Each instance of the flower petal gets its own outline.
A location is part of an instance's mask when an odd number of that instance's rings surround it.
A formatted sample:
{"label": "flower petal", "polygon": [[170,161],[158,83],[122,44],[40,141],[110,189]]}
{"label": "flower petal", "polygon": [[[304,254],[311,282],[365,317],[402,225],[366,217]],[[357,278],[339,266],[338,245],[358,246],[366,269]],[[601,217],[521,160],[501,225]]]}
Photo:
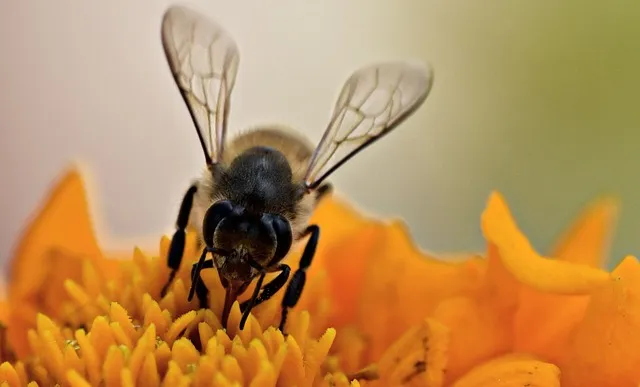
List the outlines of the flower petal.
{"label": "flower petal", "polygon": [[[352,238],[356,235],[367,232],[369,225],[378,224],[377,220],[367,218],[346,202],[333,194],[326,197],[320,201],[310,220],[310,224],[317,224],[320,229],[320,237],[313,263],[308,271],[308,276],[313,277],[315,273],[325,271],[328,267],[333,272],[340,259],[333,256],[342,247],[349,246]],[[350,260],[340,262],[339,265],[348,264],[353,266],[339,270],[343,273],[357,273],[358,263],[353,262],[356,256],[352,256]],[[288,258],[299,259],[301,251],[291,253]],[[293,261],[293,265],[297,266],[298,262]],[[341,254],[341,259],[346,255]]]}
{"label": "flower petal", "polygon": [[594,292],[583,319],[575,329],[571,337],[567,353],[561,364],[563,386],[605,385],[616,386],[636,385],[640,379],[640,353],[638,349],[640,345],[640,265],[634,257],[626,257],[612,273],[612,278],[603,286]]}
{"label": "flower petal", "polygon": [[449,331],[447,327],[432,319],[426,319],[410,329],[391,345],[380,360],[378,367],[380,375],[379,382],[386,386],[419,386],[438,387],[443,385],[445,371],[447,364],[448,337]]}
{"label": "flower petal", "polygon": [[513,342],[512,322],[517,306],[519,292],[521,285],[504,266],[495,246],[490,243],[488,247],[486,273],[483,284],[474,294],[465,296],[448,298],[440,303],[433,313],[432,317],[450,328],[449,360],[447,366],[447,383],[455,380],[479,362],[486,361],[493,357],[510,350]]}
{"label": "flower petal", "polygon": [[560,386],[560,371],[558,367],[552,364],[543,362],[530,357],[522,356],[507,355],[496,359],[491,360],[477,366],[466,374],[453,384],[453,387],[480,387],[484,386],[489,387],[500,385],[506,387],[530,386],[549,387]]}
{"label": "flower petal", "polygon": [[552,251],[551,255],[564,261],[584,264],[595,267],[600,267],[606,262],[607,254],[611,244],[615,224],[618,218],[619,202],[613,197],[604,197],[591,203],[581,215],[564,234]]}
{"label": "flower petal", "polygon": [[604,271],[584,265],[544,258],[534,251],[526,237],[519,230],[502,196],[498,193],[493,193],[490,197],[485,211],[482,217],[482,228],[487,240],[496,245],[506,268],[522,283],[542,291],[566,294],[585,294],[608,280],[609,274]]}
{"label": "flower petal", "polygon": [[319,203],[310,220],[310,224],[316,224],[327,227],[322,227],[322,234],[321,243],[330,244],[349,236],[353,231],[357,230],[367,223],[375,221],[364,216],[351,205],[336,195],[333,194],[322,199]]}
{"label": "flower petal", "polygon": [[329,290],[333,301],[330,323],[333,326],[340,326],[355,319],[361,294],[365,287],[364,283],[365,278],[366,266],[370,264],[369,258],[374,252],[377,246],[376,241],[380,240],[384,232],[384,228],[377,224],[371,224],[362,228],[357,234],[353,235],[348,243],[329,246],[324,254],[320,253],[318,257],[323,257],[324,262],[328,269]]}
{"label": "flower petal", "polygon": [[[515,350],[525,352],[537,353],[552,361],[558,361],[565,348],[569,333],[582,318],[589,302],[590,295],[562,295],[542,292],[528,287],[523,287],[520,297],[520,306],[515,318]],[[611,237],[618,210],[618,202],[611,198],[603,198],[590,205],[578,219],[565,233],[552,254],[559,260],[599,267],[604,261],[611,242]]]}
{"label": "flower petal", "polygon": [[[59,299],[65,297],[65,290],[60,275],[67,278],[81,275],[81,260],[87,258],[96,258],[100,256],[100,250],[93,232],[81,177],[77,170],[71,169],[56,183],[45,201],[43,208],[39,211],[26,229],[13,257],[9,271],[10,284],[8,289],[9,301],[12,305],[20,305],[20,308],[14,308],[8,322],[12,348],[21,356],[29,352],[25,331],[34,326],[36,314],[38,310],[55,308]],[[49,303],[50,308],[43,308],[39,303]]]}
{"label": "flower petal", "polygon": [[4,316],[9,327],[11,347],[22,357],[29,352],[26,331],[34,326],[36,314],[41,311],[53,317],[59,317],[64,311],[60,309],[60,302],[69,298],[64,284],[67,279],[81,280],[83,264],[87,259],[95,264],[101,278],[111,278],[118,274],[118,261],[103,258],[94,235],[82,178],[78,170],[70,169],[56,182],[47,197],[41,210],[37,212],[27,228],[17,246],[9,271],[10,284],[8,288],[8,306],[19,305]]}
{"label": "flower petal", "polygon": [[6,382],[10,386],[18,386],[21,384],[18,374],[14,368],[11,364],[7,362],[3,362],[0,366],[0,382]]}
{"label": "flower petal", "polygon": [[81,176],[77,170],[73,169],[67,172],[54,186],[44,203],[43,207],[37,214],[25,231],[21,240],[17,247],[9,272],[10,283],[9,288],[9,295],[11,299],[33,296],[39,291],[51,265],[44,259],[49,257],[49,253],[53,250],[59,249],[70,255],[96,257],[101,253],[93,231]]}
{"label": "flower petal", "polygon": [[[397,339],[409,328],[419,323],[445,298],[472,293],[480,285],[482,266],[479,259],[474,258],[461,262],[445,262],[429,256],[421,251],[414,243],[404,223],[397,221],[390,224],[377,226],[376,236],[368,243],[369,250],[366,254],[365,267],[360,269],[364,275],[363,282],[359,284],[361,296],[350,308],[357,311],[356,321],[358,327],[369,339],[366,359],[367,363],[376,361],[390,344]],[[341,299],[342,295],[338,293],[334,298]],[[345,283],[340,283],[336,286],[343,288]],[[375,310],[384,310],[384,313],[376,313]],[[343,256],[344,263],[350,256]],[[349,281],[347,276],[344,281]]]}

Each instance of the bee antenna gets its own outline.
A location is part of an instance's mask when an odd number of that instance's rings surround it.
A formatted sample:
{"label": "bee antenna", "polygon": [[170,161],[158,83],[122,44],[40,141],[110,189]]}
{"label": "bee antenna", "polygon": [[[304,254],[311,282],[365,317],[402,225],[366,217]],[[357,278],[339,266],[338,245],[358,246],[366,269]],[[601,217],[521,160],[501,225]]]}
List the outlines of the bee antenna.
{"label": "bee antenna", "polygon": [[208,252],[218,255],[223,256],[227,256],[231,253],[225,250],[212,247],[205,247],[203,250],[199,260],[193,268],[192,273],[192,284],[189,292],[188,299],[189,303],[193,299],[197,286],[200,280],[200,274],[205,264],[205,259]]}

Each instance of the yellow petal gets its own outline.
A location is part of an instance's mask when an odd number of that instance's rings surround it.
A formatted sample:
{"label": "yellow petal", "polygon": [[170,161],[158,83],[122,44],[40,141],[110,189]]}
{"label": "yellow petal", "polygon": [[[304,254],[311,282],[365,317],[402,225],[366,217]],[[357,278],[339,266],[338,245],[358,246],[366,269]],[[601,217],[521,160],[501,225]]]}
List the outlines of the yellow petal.
{"label": "yellow petal", "polygon": [[603,286],[594,292],[583,319],[575,329],[571,337],[568,350],[561,364],[563,386],[582,386],[586,385],[603,386],[616,386],[635,385],[640,379],[640,350],[640,278],[640,265],[634,257],[626,257],[612,273],[612,278]]}
{"label": "yellow petal", "polygon": [[448,382],[454,380],[480,362],[488,360],[511,349],[513,338],[512,324],[514,315],[517,308],[518,297],[521,286],[504,266],[495,246],[489,243],[487,254],[487,263],[486,274],[482,286],[472,295],[454,297],[448,298],[441,302],[432,314],[433,318],[450,328],[449,356],[446,377]]}
{"label": "yellow petal", "polygon": [[73,265],[50,261],[60,258],[59,254],[63,251],[66,256],[81,257],[90,256],[97,257],[100,252],[91,224],[81,177],[77,170],[69,170],[54,185],[40,209],[25,230],[12,258],[9,270],[9,301],[14,305],[19,305],[25,311],[31,310],[31,312],[16,315],[9,322],[10,335],[13,347],[20,356],[24,356],[28,351],[26,331],[34,326],[36,309],[35,304],[47,297],[57,297],[65,292],[61,283],[55,283],[48,278],[53,270],[63,264],[58,270],[73,276],[74,272]]}
{"label": "yellow petal", "polygon": [[[563,295],[543,292],[524,286],[520,296],[520,307],[515,317],[514,327],[515,331],[515,351],[537,353],[552,361],[558,361],[566,346],[569,333],[582,318],[590,298],[590,295]],[[611,237],[618,210],[618,202],[611,198],[604,198],[593,202],[565,233],[552,254],[559,260],[598,267],[604,263],[611,241]]]}
{"label": "yellow petal", "polygon": [[399,385],[437,387],[443,384],[445,372],[447,365],[447,355],[449,339],[449,329],[437,321],[430,319],[425,319],[419,324],[411,328],[394,343],[389,348],[379,362],[380,383],[384,385],[393,386]]}
{"label": "yellow petal", "polygon": [[[346,202],[333,194],[322,199],[309,222],[320,226],[320,235],[319,242],[313,262],[308,271],[307,278],[316,278],[320,273],[331,272],[329,291],[336,297],[330,297],[336,300],[331,316],[336,321],[331,321],[330,325],[339,325],[343,322],[351,319],[355,310],[353,306],[360,291],[363,269],[370,250],[372,238],[375,237],[376,228],[380,222],[376,220],[367,218]],[[293,267],[297,267],[301,251],[293,251],[287,258],[288,263]],[[305,305],[308,296],[305,290],[300,301],[300,305]]]}
{"label": "yellow petal", "polygon": [[89,380],[94,385],[99,383],[101,376],[100,362],[106,353],[107,347],[99,356],[94,347],[86,335],[83,330],[77,330],[75,336],[81,350]]}
{"label": "yellow petal", "polygon": [[139,379],[140,370],[143,366],[144,359],[151,355],[156,346],[156,331],[154,325],[150,325],[145,331],[143,335],[141,336],[132,352],[128,367],[130,371],[131,380],[135,381]]}
{"label": "yellow petal", "polygon": [[91,387],[91,384],[81,375],[75,370],[71,370],[67,372],[67,379],[71,387]]}
{"label": "yellow petal", "polygon": [[610,197],[604,197],[591,203],[569,229],[565,232],[552,251],[551,255],[564,261],[584,264],[595,267],[600,267],[605,263],[612,240],[615,224],[618,218],[619,206],[618,200]]}
{"label": "yellow petal", "polygon": [[41,209],[37,210],[34,217],[27,226],[18,244],[10,264],[9,275],[8,299],[11,305],[19,305],[8,318],[11,344],[19,356],[25,356],[29,351],[25,332],[34,326],[36,312],[45,312],[52,316],[58,316],[60,301],[68,297],[63,283],[67,279],[79,281],[82,275],[82,262],[86,259],[93,260],[101,270],[102,275],[114,275],[115,265],[102,257],[93,229],[82,179],[78,170],[70,169],[56,182],[47,196]]}
{"label": "yellow petal", "polygon": [[305,384],[312,384],[312,382],[320,370],[320,368],[324,362],[327,355],[335,339],[336,333],[335,329],[329,328],[323,336],[318,341],[308,345],[307,349],[305,352],[305,369],[306,377]]}
{"label": "yellow petal", "polygon": [[608,280],[609,274],[604,271],[584,265],[561,261],[548,259],[535,252],[526,238],[519,230],[504,200],[500,194],[494,192],[490,197],[485,211],[482,217],[482,229],[487,240],[496,245],[506,268],[521,282],[538,290],[563,294],[585,294]]}
{"label": "yellow petal", "polygon": [[328,274],[329,288],[333,309],[331,316],[331,325],[336,326],[342,325],[349,321],[353,321],[357,312],[357,307],[362,292],[364,288],[364,284],[367,261],[377,246],[375,241],[383,236],[384,229],[375,223],[363,228],[350,238],[350,242],[329,247],[324,254],[320,254],[328,268],[332,268]]}
{"label": "yellow petal", "polygon": [[[451,297],[471,294],[479,287],[483,268],[479,261],[474,258],[459,263],[445,262],[429,256],[415,245],[403,222],[393,222],[387,225],[371,226],[377,229],[369,239],[368,243],[370,251],[366,254],[366,266],[361,270],[364,276],[357,300],[349,307],[357,312],[356,320],[358,328],[369,338],[365,361],[367,363],[376,361],[390,344],[412,326],[418,324],[431,313],[441,300]],[[345,288],[350,280],[345,278],[344,282],[333,284],[337,289]],[[349,260],[349,255],[341,255],[337,251],[334,256],[342,258],[343,262]],[[343,296],[338,292],[336,299],[341,300]],[[350,275],[357,278],[359,274],[355,272]],[[375,310],[384,310],[384,313],[376,313]],[[419,300],[418,306],[415,300]]]}
{"label": "yellow petal", "polygon": [[364,225],[375,221],[364,216],[351,205],[333,193],[320,201],[310,220],[310,224],[318,224],[321,228],[321,236],[319,246],[319,251],[324,246],[328,246],[349,237],[352,232],[357,231]]}
{"label": "yellow petal", "polygon": [[79,172],[73,169],[65,173],[60,180],[56,182],[40,210],[25,231],[11,263],[9,276],[11,280],[9,288],[10,297],[33,295],[37,293],[51,265],[43,260],[44,256],[51,250],[60,249],[72,255],[83,256],[97,256],[101,254],[94,234],[82,180]]}
{"label": "yellow petal", "polygon": [[560,370],[555,365],[530,358],[509,355],[491,360],[477,366],[466,374],[453,384],[453,387],[491,387],[495,386],[514,387],[528,386],[545,387],[560,387]]}
{"label": "yellow petal", "polygon": [[103,364],[103,375],[105,386],[108,387],[114,386],[115,387],[120,385],[120,378],[121,372],[126,363],[125,358],[126,349],[119,346],[111,346],[109,349]]}
{"label": "yellow petal", "polygon": [[3,362],[0,366],[0,382],[7,382],[9,386],[20,386],[20,379],[15,369],[11,364],[7,362]]}
{"label": "yellow petal", "polygon": [[141,385],[145,383],[150,386],[158,386],[160,383],[160,375],[159,375],[154,354],[148,354],[144,361],[138,380],[139,380]]}

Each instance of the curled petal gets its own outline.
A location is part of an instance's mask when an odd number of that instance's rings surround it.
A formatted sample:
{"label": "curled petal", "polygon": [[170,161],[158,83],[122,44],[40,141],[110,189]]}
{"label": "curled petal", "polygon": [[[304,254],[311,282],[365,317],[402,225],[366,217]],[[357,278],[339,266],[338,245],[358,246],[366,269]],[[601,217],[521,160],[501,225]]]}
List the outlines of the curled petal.
{"label": "curled petal", "polygon": [[607,254],[611,244],[614,228],[618,218],[620,204],[617,199],[610,197],[604,197],[591,203],[572,225],[564,233],[552,251],[552,256],[565,261],[588,265],[594,267],[600,267],[606,262]]}
{"label": "curled petal", "polygon": [[545,258],[534,251],[526,237],[520,232],[501,194],[493,193],[490,198],[482,218],[482,229],[487,240],[496,245],[506,268],[522,283],[541,291],[565,294],[586,294],[607,281],[610,276],[607,272],[584,265]]}
{"label": "curled petal", "polygon": [[[540,291],[529,287],[523,287],[520,296],[520,306],[516,314],[514,323],[515,335],[515,350],[540,354],[553,361],[559,361],[561,354],[565,351],[569,333],[582,318],[589,302],[590,295],[564,295]],[[611,243],[611,237],[618,212],[618,202],[612,198],[602,198],[591,204],[565,233],[551,254],[559,260],[597,267],[601,266],[605,260]]]}

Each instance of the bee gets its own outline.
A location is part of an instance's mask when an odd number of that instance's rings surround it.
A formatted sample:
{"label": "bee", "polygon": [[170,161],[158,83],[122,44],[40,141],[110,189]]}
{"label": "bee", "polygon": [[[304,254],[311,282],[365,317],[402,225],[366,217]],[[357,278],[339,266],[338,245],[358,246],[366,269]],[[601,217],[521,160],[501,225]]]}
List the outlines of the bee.
{"label": "bee", "polygon": [[[257,277],[256,287],[250,298],[241,304],[242,317],[240,323],[242,330],[252,308],[268,300],[288,283],[281,304],[280,329],[284,332],[288,311],[296,305],[302,293],[306,279],[306,271],[311,265],[320,236],[320,226],[309,223],[310,217],[320,200],[332,191],[332,185],[326,179],[352,157],[397,127],[423,104],[433,85],[433,71],[429,65],[402,61],[374,63],[354,71],[342,88],[323,136],[315,147],[295,131],[285,126],[267,125],[255,127],[227,141],[227,132],[232,93],[239,65],[239,51],[235,41],[221,25],[189,8],[175,5],[166,10],[161,23],[162,44],[169,67],[195,126],[206,163],[203,173],[188,189],[181,204],[167,258],[170,275],[162,291],[165,295],[180,266],[185,246],[186,227],[191,226],[197,231],[202,249],[200,259],[192,265],[189,302],[196,294],[201,308],[208,307],[208,291],[199,278],[201,270],[215,268],[226,292],[221,321],[225,328],[233,304]],[[301,243],[307,239],[297,268],[290,280],[291,268],[282,262],[294,243]],[[270,282],[263,284],[267,273],[278,273]]]}

